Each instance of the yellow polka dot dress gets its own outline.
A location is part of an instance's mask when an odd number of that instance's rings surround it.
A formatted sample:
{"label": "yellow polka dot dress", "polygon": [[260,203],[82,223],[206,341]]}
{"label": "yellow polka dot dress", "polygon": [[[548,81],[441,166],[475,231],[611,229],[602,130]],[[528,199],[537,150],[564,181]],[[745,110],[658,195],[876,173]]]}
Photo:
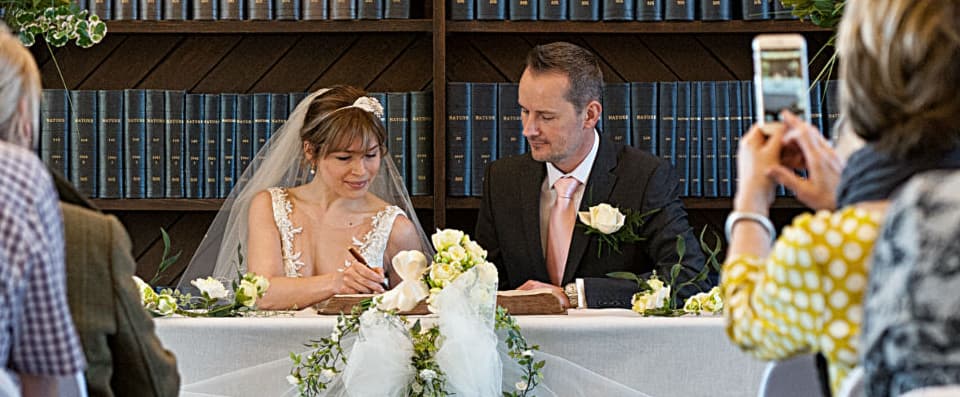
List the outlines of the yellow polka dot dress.
{"label": "yellow polka dot dress", "polygon": [[868,260],[880,222],[880,214],[859,209],[848,208],[837,212],[820,211],[814,215],[806,214],[797,217],[776,242],[770,255],[765,261],[753,256],[743,255],[727,259],[723,267],[721,287],[725,302],[728,335],[736,343],[759,358],[767,360],[783,359],[796,354],[822,352],[828,360],[832,391],[836,394],[842,381],[857,362],[857,342],[862,316],[862,299],[867,282]]}

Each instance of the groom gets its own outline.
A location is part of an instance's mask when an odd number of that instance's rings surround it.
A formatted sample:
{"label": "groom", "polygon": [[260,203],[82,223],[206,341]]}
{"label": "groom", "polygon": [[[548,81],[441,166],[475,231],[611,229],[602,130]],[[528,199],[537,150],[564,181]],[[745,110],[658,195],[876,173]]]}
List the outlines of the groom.
{"label": "groom", "polygon": [[[684,267],[678,278],[681,283],[695,276],[704,265],[704,259],[680,201],[678,180],[670,164],[638,149],[621,145],[598,133],[595,127],[601,119],[602,107],[600,101],[603,79],[597,58],[587,50],[569,43],[559,42],[534,47],[527,55],[526,66],[519,83],[519,102],[524,135],[530,146],[530,153],[501,159],[491,164],[485,172],[484,191],[475,236],[478,243],[488,250],[488,259],[499,268],[499,289],[522,289],[549,288],[565,307],[577,307],[578,297],[589,307],[631,307],[631,296],[638,290],[635,282],[608,278],[608,272],[628,271],[645,277],[655,270],[665,278],[678,259],[676,248],[677,235],[685,239]],[[598,256],[598,238],[589,236],[579,227],[576,212],[601,203],[644,213],[657,209],[636,232],[645,241],[620,245],[621,254],[605,248]]]}

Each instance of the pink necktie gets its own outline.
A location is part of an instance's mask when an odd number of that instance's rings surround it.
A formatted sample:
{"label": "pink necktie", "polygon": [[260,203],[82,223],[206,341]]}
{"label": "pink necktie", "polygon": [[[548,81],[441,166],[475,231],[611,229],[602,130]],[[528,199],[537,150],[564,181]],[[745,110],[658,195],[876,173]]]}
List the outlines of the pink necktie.
{"label": "pink necktie", "polygon": [[562,177],[553,184],[557,194],[556,200],[550,214],[548,225],[546,256],[547,268],[552,284],[559,286],[562,281],[576,218],[576,209],[573,202],[573,196],[580,182],[573,177]]}

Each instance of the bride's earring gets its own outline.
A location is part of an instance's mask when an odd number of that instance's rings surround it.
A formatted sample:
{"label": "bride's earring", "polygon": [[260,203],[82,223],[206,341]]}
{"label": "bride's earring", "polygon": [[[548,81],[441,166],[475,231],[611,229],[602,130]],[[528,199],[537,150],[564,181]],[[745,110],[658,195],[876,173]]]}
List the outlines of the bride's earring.
{"label": "bride's earring", "polygon": [[311,164],[309,169],[309,173],[312,175],[315,175],[316,173],[316,166],[313,164]]}

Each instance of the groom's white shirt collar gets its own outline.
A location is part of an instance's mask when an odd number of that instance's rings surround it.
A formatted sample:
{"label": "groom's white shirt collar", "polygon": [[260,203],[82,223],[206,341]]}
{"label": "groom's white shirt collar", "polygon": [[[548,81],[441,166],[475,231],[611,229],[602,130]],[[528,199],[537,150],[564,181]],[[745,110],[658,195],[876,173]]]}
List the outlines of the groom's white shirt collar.
{"label": "groom's white shirt collar", "polygon": [[591,150],[581,163],[570,173],[565,174],[554,166],[552,163],[546,162],[548,189],[552,187],[557,180],[563,177],[570,176],[580,181],[584,187],[587,182],[598,152],[600,139],[598,133],[594,128],[594,141]]}

